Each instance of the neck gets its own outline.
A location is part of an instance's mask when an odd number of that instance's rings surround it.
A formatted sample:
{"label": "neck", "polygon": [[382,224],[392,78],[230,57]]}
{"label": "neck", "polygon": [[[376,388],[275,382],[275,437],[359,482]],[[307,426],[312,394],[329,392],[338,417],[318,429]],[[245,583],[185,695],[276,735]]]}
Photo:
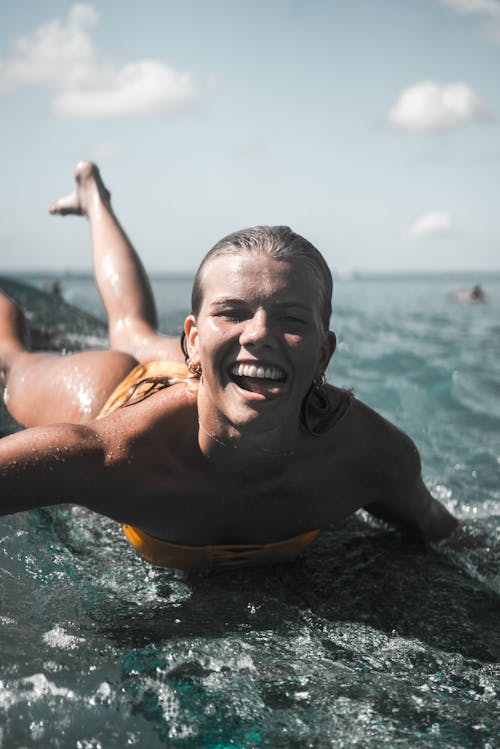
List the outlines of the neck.
{"label": "neck", "polygon": [[226,474],[245,472],[247,466],[253,474],[261,470],[268,471],[272,465],[277,469],[293,455],[298,447],[299,437],[298,431],[280,426],[264,432],[256,432],[245,426],[239,427],[229,422],[207,402],[199,390],[198,395],[198,443],[201,451],[215,468]]}
{"label": "neck", "polygon": [[199,417],[199,443],[202,450],[208,457],[216,453],[223,452],[226,458],[234,459],[238,461],[246,456],[250,458],[274,458],[291,456],[295,453],[295,449],[292,445],[285,447],[281,440],[279,446],[263,444],[259,434],[250,439],[235,430],[233,435],[226,434],[223,430],[212,430],[204,425]]}

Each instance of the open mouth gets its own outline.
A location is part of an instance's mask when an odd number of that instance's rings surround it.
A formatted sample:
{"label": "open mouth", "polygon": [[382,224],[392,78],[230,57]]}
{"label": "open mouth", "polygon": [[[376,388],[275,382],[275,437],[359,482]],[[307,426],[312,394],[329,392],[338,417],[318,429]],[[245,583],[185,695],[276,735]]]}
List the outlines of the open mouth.
{"label": "open mouth", "polygon": [[281,368],[274,366],[253,364],[235,363],[230,367],[229,372],[231,379],[241,388],[248,391],[265,395],[275,395],[281,392],[283,386],[287,379],[286,374]]}

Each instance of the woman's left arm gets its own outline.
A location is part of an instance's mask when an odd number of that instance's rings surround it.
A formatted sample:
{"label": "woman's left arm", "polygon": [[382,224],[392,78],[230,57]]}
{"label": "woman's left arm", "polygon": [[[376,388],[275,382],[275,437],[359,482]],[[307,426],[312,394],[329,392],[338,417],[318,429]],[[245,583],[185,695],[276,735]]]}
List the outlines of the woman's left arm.
{"label": "woman's left arm", "polygon": [[449,537],[456,529],[458,521],[440,502],[433,497],[425,485],[421,473],[421,460],[418,450],[412,440],[405,434],[393,428],[390,455],[385,450],[379,458],[378,471],[384,470],[384,477],[380,476],[378,494],[380,498],[366,505],[365,509],[378,518],[395,524],[410,532],[416,533],[428,541],[438,541]]}
{"label": "woman's left arm", "polygon": [[411,533],[416,533],[427,541],[438,541],[446,539],[453,534],[457,527],[458,521],[441,503],[432,496],[421,480],[403,490],[397,501],[381,501],[368,504],[364,507],[371,514],[380,519],[394,524]]}

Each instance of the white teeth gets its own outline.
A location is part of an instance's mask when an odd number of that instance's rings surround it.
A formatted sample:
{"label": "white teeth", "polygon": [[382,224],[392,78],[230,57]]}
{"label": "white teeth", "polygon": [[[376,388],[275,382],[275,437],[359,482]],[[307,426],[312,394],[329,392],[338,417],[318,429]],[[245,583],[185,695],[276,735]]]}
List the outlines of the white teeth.
{"label": "white teeth", "polygon": [[231,367],[231,374],[241,377],[247,377],[263,379],[280,380],[284,379],[285,375],[283,371],[276,367],[267,367],[244,364],[236,364]]}

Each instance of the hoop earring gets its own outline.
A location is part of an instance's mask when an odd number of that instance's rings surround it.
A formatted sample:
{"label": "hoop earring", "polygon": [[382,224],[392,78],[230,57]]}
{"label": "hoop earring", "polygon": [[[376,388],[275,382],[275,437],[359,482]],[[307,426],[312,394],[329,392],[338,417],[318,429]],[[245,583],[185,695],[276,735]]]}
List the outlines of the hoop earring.
{"label": "hoop earring", "polygon": [[200,364],[194,364],[189,357],[186,357],[186,365],[191,373],[192,374],[197,378],[201,378],[202,374],[202,369]]}
{"label": "hoop earring", "polygon": [[188,354],[186,342],[186,335],[184,331],[184,329],[181,333],[180,338],[180,345],[185,358],[187,364]]}
{"label": "hoop earring", "polygon": [[324,386],[326,382],[326,378],[323,372],[320,377],[316,377],[313,381],[303,400],[301,410],[301,416],[302,422],[307,431],[314,436],[320,436],[326,432],[330,426],[331,405],[330,400]]}

